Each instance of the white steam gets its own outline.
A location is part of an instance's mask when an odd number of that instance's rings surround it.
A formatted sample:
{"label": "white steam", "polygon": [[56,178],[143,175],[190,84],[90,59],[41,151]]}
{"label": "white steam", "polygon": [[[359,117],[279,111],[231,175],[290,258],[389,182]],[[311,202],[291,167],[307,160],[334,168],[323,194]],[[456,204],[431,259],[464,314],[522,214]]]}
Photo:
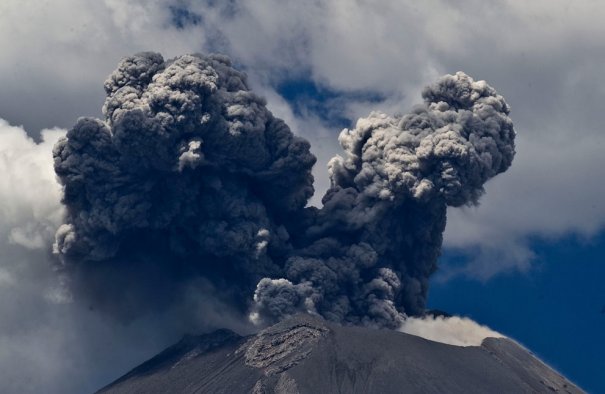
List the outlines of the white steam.
{"label": "white steam", "polygon": [[434,341],[457,346],[480,346],[485,338],[492,337],[500,338],[504,336],[486,326],[481,325],[467,317],[451,316],[453,317],[433,316],[416,317],[407,318],[403,324],[399,329],[399,331]]}

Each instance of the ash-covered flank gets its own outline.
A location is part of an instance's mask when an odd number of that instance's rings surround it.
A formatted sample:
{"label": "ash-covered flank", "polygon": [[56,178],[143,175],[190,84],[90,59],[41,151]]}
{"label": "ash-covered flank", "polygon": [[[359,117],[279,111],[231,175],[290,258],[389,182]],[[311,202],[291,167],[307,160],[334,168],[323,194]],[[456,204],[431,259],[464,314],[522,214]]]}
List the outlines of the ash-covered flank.
{"label": "ash-covered flank", "polygon": [[297,315],[249,337],[243,337],[225,330],[197,337],[188,337],[99,391],[104,394],[135,393],[251,393],[255,394],[360,393],[539,393],[547,392],[579,393],[583,391],[533,356],[530,352],[513,341],[505,338],[487,338],[481,346],[460,347],[443,344],[400,332],[359,327],[344,327],[307,315]]}

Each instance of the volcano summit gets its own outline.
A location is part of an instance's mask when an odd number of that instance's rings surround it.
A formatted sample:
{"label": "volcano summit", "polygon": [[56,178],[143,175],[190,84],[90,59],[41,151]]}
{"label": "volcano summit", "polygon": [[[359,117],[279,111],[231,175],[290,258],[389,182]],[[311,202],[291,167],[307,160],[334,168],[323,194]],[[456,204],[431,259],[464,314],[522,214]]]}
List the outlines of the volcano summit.
{"label": "volcano summit", "polygon": [[390,330],[380,330],[361,327],[343,327],[309,315],[297,315],[251,336],[243,337],[227,330],[220,330],[206,335],[185,337],[179,342],[99,391],[98,394],[173,393],[268,393],[291,394],[336,393],[544,393],[555,392],[573,394],[584,392],[536,358],[526,349],[508,338],[486,338],[480,346],[453,346]]}

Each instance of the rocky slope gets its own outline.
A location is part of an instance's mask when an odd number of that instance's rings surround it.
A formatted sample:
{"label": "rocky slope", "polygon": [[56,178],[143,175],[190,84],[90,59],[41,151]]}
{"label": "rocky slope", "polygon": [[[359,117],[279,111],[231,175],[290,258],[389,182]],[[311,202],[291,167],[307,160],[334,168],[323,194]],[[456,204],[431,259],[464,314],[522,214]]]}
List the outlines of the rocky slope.
{"label": "rocky slope", "polygon": [[104,394],[133,393],[406,393],[492,393],[582,393],[583,391],[533,356],[529,351],[507,338],[487,338],[481,346],[459,347],[431,341],[415,336],[394,331],[378,330],[360,327],[341,327],[310,316],[300,315],[277,324],[253,336],[243,337],[227,330],[220,330],[206,335],[185,337],[179,342],[99,391]]}

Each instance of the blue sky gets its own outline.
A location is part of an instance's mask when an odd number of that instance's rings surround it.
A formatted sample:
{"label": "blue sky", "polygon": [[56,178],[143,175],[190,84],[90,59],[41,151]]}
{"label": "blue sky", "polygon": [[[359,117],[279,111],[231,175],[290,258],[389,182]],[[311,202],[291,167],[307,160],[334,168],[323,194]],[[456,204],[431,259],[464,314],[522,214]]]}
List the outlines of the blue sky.
{"label": "blue sky", "polygon": [[[306,2],[277,0],[216,2],[208,0],[102,1],[62,0],[44,4],[32,1],[4,0],[0,6],[0,86],[0,139],[0,168],[5,177],[0,180],[0,340],[0,372],[0,380],[11,379],[18,386],[29,380],[14,365],[36,365],[41,372],[27,387],[54,387],[58,393],[90,390],[175,340],[175,333],[168,328],[138,336],[149,320],[129,328],[110,326],[74,307],[63,306],[45,255],[62,212],[49,154],[53,142],[81,116],[99,116],[104,97],[102,83],[122,57],[143,50],[160,51],[166,58],[190,52],[223,52],[248,73],[251,87],[266,98],[270,109],[310,142],[317,157],[315,205],[328,185],[325,165],[339,150],[337,134],[373,110],[402,114],[419,101],[421,88],[443,74],[460,70],[495,87],[510,103],[517,133],[517,156],[510,170],[489,182],[479,207],[449,210],[441,268],[431,284],[429,306],[470,317],[518,340],[590,392],[605,392],[599,367],[605,364],[605,287],[600,283],[605,274],[605,216],[603,170],[605,166],[602,104],[605,100],[605,27],[602,22],[605,6],[602,2],[553,0],[451,1],[441,0],[422,2],[391,0],[349,2],[344,0]],[[64,375],[95,365],[85,353],[95,352],[106,369],[83,382],[59,383]],[[111,355],[122,347],[122,362],[111,362]],[[59,367],[56,356],[75,360]],[[40,344],[33,340],[42,335],[53,339]],[[35,342],[37,351],[16,345]],[[115,341],[107,346],[109,332]]]}
{"label": "blue sky", "polygon": [[[603,355],[605,351],[603,336],[605,329],[605,298],[602,281],[605,270],[603,258],[605,250],[605,234],[600,234],[588,242],[569,237],[555,242],[534,242],[532,246],[537,255],[534,269],[525,273],[514,272],[497,276],[486,282],[465,278],[458,278],[445,282],[433,281],[428,302],[430,307],[468,316],[501,332],[519,341],[545,361],[590,392],[598,393],[605,392],[605,384],[602,378]],[[446,250],[441,260],[442,265],[463,263],[464,259],[457,261],[460,257]]]}

